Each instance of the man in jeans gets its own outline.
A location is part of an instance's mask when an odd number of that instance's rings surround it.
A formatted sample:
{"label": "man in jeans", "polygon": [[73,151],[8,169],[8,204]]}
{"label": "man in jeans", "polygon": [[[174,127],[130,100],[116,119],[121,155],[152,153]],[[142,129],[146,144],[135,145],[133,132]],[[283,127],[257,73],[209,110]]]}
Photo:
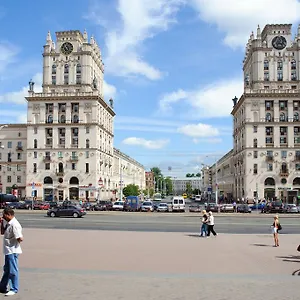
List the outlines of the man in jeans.
{"label": "man in jeans", "polygon": [[[18,292],[19,286],[18,255],[22,253],[20,243],[23,241],[22,228],[19,222],[14,216],[14,210],[10,208],[5,208],[3,211],[3,218],[4,219],[0,218],[1,224],[1,234],[4,235],[3,244],[3,249],[5,257],[4,272],[0,284],[0,292],[5,294],[5,296],[10,296],[14,295]],[[9,290],[7,289],[9,285]]]}

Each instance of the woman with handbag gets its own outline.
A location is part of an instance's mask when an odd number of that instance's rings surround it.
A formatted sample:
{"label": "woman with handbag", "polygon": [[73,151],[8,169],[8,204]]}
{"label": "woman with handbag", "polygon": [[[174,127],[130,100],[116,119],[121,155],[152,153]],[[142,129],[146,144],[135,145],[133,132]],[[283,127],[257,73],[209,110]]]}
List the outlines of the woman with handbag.
{"label": "woman with handbag", "polygon": [[281,230],[281,226],[279,220],[278,215],[275,215],[274,217],[274,221],[271,227],[272,227],[272,231],[274,238],[274,243],[275,243],[274,247],[279,247],[279,244],[278,231]]}

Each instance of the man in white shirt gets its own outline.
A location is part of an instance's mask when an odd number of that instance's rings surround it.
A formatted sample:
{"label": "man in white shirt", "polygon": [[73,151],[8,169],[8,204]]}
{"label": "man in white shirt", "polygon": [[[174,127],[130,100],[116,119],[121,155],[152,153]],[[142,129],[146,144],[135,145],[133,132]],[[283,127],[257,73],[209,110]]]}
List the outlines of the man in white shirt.
{"label": "man in white shirt", "polygon": [[[1,222],[1,234],[3,234],[3,250],[5,257],[4,272],[0,284],[0,292],[5,294],[5,296],[9,296],[14,295],[18,292],[19,286],[19,276],[18,261],[18,257],[22,252],[20,244],[23,241],[22,228],[20,224],[14,215],[14,210],[10,208],[5,208],[3,211],[3,218],[4,219],[0,218]],[[7,289],[9,285],[9,290]]]}

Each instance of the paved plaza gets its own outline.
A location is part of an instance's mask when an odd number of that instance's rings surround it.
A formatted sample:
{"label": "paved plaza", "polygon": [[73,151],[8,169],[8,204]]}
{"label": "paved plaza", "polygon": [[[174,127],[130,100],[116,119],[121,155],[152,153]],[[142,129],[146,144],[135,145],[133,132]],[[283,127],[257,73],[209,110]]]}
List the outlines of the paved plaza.
{"label": "paved plaza", "polygon": [[20,258],[21,282],[21,291],[13,299],[49,300],[72,299],[103,299],[108,300],[125,299],[149,300],[160,299],[211,299],[215,300],[234,299],[252,300],[261,297],[265,299],[297,299],[299,295],[298,281],[299,283],[300,256],[295,249],[300,241],[300,235],[281,235],[279,248],[274,248],[271,235],[235,235],[221,234],[216,238],[199,238],[194,234],[184,233],[136,232],[32,229],[24,228],[25,239],[23,246],[24,252]]}

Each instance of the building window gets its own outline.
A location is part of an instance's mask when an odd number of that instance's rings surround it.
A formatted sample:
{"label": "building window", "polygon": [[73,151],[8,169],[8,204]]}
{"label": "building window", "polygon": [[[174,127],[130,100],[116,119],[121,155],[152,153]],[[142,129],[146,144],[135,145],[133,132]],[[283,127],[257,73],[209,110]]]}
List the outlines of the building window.
{"label": "building window", "polygon": [[285,122],[286,120],[285,114],[283,113],[281,113],[280,116],[280,122]]}
{"label": "building window", "polygon": [[292,81],[296,81],[297,79],[297,75],[296,71],[292,71],[291,74],[291,79]]}
{"label": "building window", "polygon": [[266,60],[264,62],[264,70],[269,70],[269,62],[270,61]]}
{"label": "building window", "polygon": [[257,148],[257,141],[256,137],[253,141],[253,147],[256,148]]}
{"label": "building window", "polygon": [[279,104],[280,110],[286,110],[287,109],[287,105],[288,105],[287,101],[279,101]]}
{"label": "building window", "polygon": [[86,165],[85,170],[86,168],[85,172],[88,173],[89,173],[89,163],[86,163]]}
{"label": "building window", "polygon": [[7,148],[12,148],[12,142],[10,141],[8,141],[7,146]]}
{"label": "building window", "polygon": [[90,148],[90,140],[88,139],[86,139],[86,148]]}
{"label": "building window", "polygon": [[21,166],[19,165],[17,165],[17,171],[21,171]]}
{"label": "building window", "polygon": [[265,104],[265,109],[267,110],[271,110],[271,109],[273,106],[273,101],[266,101]]}
{"label": "building window", "polygon": [[286,159],[287,157],[287,151],[281,151],[281,157],[282,159]]}
{"label": "building window", "polygon": [[287,135],[287,131],[288,129],[287,128],[289,127],[280,127],[280,135],[282,136],[286,136]]}
{"label": "building window", "polygon": [[271,163],[267,163],[267,171],[273,171],[273,164]]}
{"label": "building window", "polygon": [[300,171],[300,163],[296,163],[298,164],[295,164],[295,167],[296,171]]}
{"label": "building window", "polygon": [[256,164],[254,164],[253,169],[253,174],[257,174],[258,172],[258,165]]}
{"label": "building window", "polygon": [[53,119],[52,115],[49,115],[47,118],[47,123],[53,123]]}
{"label": "building window", "polygon": [[78,63],[76,67],[76,72],[77,74],[81,74],[81,64]]}
{"label": "building window", "polygon": [[86,151],[86,158],[89,158],[89,151]]}
{"label": "building window", "polygon": [[37,165],[35,162],[33,165],[33,173],[37,173]]}
{"label": "building window", "polygon": [[296,60],[293,59],[291,62],[291,68],[292,70],[296,70]]}
{"label": "building window", "polygon": [[21,176],[17,176],[17,183],[21,183]]}
{"label": "building window", "polygon": [[254,151],[253,154],[254,158],[258,158],[258,151]]}
{"label": "building window", "polygon": [[69,66],[70,65],[66,64],[64,66],[64,72],[65,74],[69,74]]}
{"label": "building window", "polygon": [[52,85],[56,85],[56,76],[52,76]]}
{"label": "building window", "polygon": [[282,71],[283,65],[283,63],[280,59],[277,63],[277,69],[278,71]]}
{"label": "building window", "polygon": [[56,75],[54,74],[56,74],[56,70],[57,68],[55,64],[53,64],[52,67],[52,74]]}
{"label": "building window", "polygon": [[266,137],[266,144],[273,144],[273,138],[271,137]]}
{"label": "building window", "polygon": [[64,85],[68,85],[69,83],[69,76],[68,75],[64,75]]}
{"label": "building window", "polygon": [[33,152],[34,155],[35,160],[37,157],[37,152],[35,150],[34,153]]}
{"label": "building window", "polygon": [[38,127],[34,127],[34,134],[37,134],[38,129],[36,128]]}
{"label": "building window", "polygon": [[45,170],[50,170],[50,163],[45,163]]}
{"label": "building window", "polygon": [[264,81],[269,81],[269,72],[264,72]]}
{"label": "building window", "polygon": [[267,136],[271,136],[273,133],[273,127],[266,127],[266,134]]}
{"label": "building window", "polygon": [[17,153],[17,160],[21,160],[22,158],[22,153]]}
{"label": "building window", "polygon": [[76,170],[76,163],[72,163],[72,170]]}
{"label": "building window", "polygon": [[81,75],[76,75],[76,84],[81,84]]}
{"label": "building window", "polygon": [[65,115],[61,115],[60,119],[60,123],[66,123],[66,119]]}
{"label": "building window", "polygon": [[295,122],[299,121],[299,114],[300,113],[296,112],[295,111],[293,121]]}
{"label": "building window", "polygon": [[37,139],[34,139],[34,148],[36,149],[38,146]]}
{"label": "building window", "polygon": [[266,122],[271,122],[272,121],[272,117],[271,113],[267,113],[266,116]]}
{"label": "building window", "polygon": [[7,176],[7,182],[10,183],[11,183],[11,176],[9,176],[11,175]]}
{"label": "building window", "polygon": [[86,134],[89,134],[90,132],[90,127],[87,126],[86,129]]}
{"label": "building window", "polygon": [[79,123],[79,119],[78,115],[74,115],[73,118],[73,123]]}
{"label": "building window", "polygon": [[58,152],[58,157],[59,159],[63,158],[63,154],[60,150],[60,152]]}
{"label": "building window", "polygon": [[280,144],[287,144],[287,138],[285,137],[280,137]]}
{"label": "building window", "polygon": [[78,113],[79,111],[79,104],[77,103],[72,103],[71,105],[71,109],[72,113]]}
{"label": "building window", "polygon": [[283,75],[282,71],[278,71],[277,76],[277,80],[279,81],[283,81]]}

